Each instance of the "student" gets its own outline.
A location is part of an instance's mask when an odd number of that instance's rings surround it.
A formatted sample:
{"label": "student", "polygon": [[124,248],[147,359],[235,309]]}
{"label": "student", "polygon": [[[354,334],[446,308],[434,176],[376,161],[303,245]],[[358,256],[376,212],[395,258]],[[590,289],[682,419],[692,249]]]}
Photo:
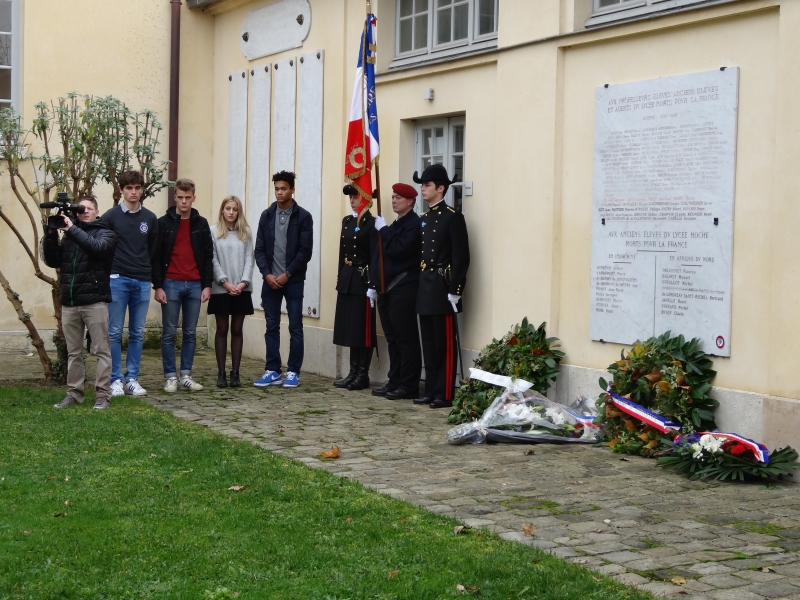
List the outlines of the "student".
{"label": "student", "polygon": [[419,319],[424,362],[426,374],[424,397],[413,400],[417,404],[427,404],[433,409],[450,408],[455,395],[455,384],[458,355],[456,314],[462,311],[462,297],[470,261],[469,245],[466,223],[463,214],[446,204],[444,197],[449,187],[455,180],[450,181],[446,169],[440,164],[434,164],[426,168],[420,177],[415,171],[413,178],[415,183],[421,184],[421,196],[430,209],[421,218],[422,249],[420,267],[420,276],[416,306]]}
{"label": "student", "polygon": [[373,305],[365,296],[371,280],[370,260],[372,252],[376,247],[375,219],[369,210],[364,210],[360,218],[357,212],[361,199],[355,187],[346,184],[342,192],[348,196],[352,214],[343,218],[341,231],[337,285],[337,299],[333,332],[333,344],[348,347],[350,356],[350,369],[348,375],[340,381],[334,381],[334,386],[351,390],[360,390],[369,387],[369,370],[374,349],[377,344],[375,328],[376,320]]}
{"label": "student", "polygon": [[[157,245],[158,223],[156,215],[143,207],[140,200],[143,192],[143,178],[140,171],[123,171],[119,179],[123,202],[108,210],[100,220],[117,235],[118,242],[111,269],[110,279],[111,301],[108,305],[109,331],[112,364],[111,379],[111,397],[127,394],[143,397],[147,392],[138,382],[144,336],[144,329],[150,298],[150,287]],[[121,339],[127,311],[129,336],[124,381],[121,370]]]}
{"label": "student", "polygon": [[[200,391],[204,387],[192,379],[191,375],[196,344],[196,331],[201,305],[209,300],[213,278],[213,245],[208,221],[192,206],[196,198],[194,181],[183,178],[175,182],[175,206],[168,209],[166,214],[158,219],[158,250],[154,276],[155,300],[162,305],[162,326],[161,345],[163,369],[166,381],[164,392],[175,393],[179,387],[191,391]],[[175,354],[175,333],[182,312],[182,336],[180,380],[177,373]]]}
{"label": "student", "polygon": [[214,254],[213,258],[214,276],[208,310],[208,314],[216,316],[215,350],[218,368],[217,386],[223,388],[228,386],[226,373],[227,336],[230,328],[232,361],[230,375],[230,387],[241,387],[239,371],[243,345],[243,325],[245,316],[254,314],[251,285],[253,270],[253,241],[241,201],[237,196],[227,196],[221,203],[217,223],[211,227]]}
{"label": "student", "polygon": [[93,336],[97,364],[95,388],[96,394],[94,409],[102,410],[110,406],[110,378],[112,366],[108,329],[108,313],[107,304],[112,300],[108,277],[118,237],[97,219],[99,211],[96,199],[92,197],[83,197],[78,204],[84,207],[84,213],[79,213],[74,224],[68,216],[64,217],[65,226],[60,228],[64,233],[60,243],[56,229],[49,229],[43,241],[44,262],[51,267],[60,269],[60,297],[62,305],[62,324],[68,353],[67,396],[54,407],[61,408],[83,403],[85,375],[83,352],[84,329],[88,330]]}
{"label": "student", "polygon": [[[281,385],[287,389],[299,386],[299,372],[303,362],[304,346],[302,315],[302,305],[307,264],[311,258],[313,246],[313,220],[310,213],[297,204],[293,197],[295,189],[295,173],[281,170],[272,177],[276,201],[262,212],[258,225],[255,249],[255,260],[265,283],[261,293],[266,322],[266,362],[264,375],[253,383],[257,387]],[[280,317],[281,303],[285,299],[289,322],[290,346],[286,378],[282,379],[280,348]]]}

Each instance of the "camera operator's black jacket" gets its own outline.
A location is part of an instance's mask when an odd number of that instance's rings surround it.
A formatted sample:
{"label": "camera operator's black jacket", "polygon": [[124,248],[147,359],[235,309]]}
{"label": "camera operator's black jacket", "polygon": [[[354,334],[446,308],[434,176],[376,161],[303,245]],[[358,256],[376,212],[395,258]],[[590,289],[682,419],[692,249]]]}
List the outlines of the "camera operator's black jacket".
{"label": "camera operator's black jacket", "polygon": [[[190,239],[193,252],[199,274],[202,288],[211,287],[213,280],[213,241],[208,222],[196,209],[192,208],[189,219]],[[172,258],[172,254],[181,219],[175,207],[170,207],[165,215],[158,219],[158,241],[155,261],[153,269],[153,289],[163,288],[165,278]]]}
{"label": "camera operator's black jacket", "polygon": [[60,268],[60,299],[63,306],[82,306],[100,302],[110,303],[112,299],[109,283],[109,277],[117,244],[117,235],[99,220],[87,223],[76,221],[59,242],[58,232],[46,235],[43,241],[44,262],[51,268]]}

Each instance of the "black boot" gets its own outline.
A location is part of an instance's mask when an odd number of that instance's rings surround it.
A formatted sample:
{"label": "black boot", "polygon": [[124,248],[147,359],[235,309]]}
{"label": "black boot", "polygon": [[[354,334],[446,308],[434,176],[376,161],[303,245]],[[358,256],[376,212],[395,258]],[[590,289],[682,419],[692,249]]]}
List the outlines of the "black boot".
{"label": "black boot", "polygon": [[372,348],[362,348],[356,377],[353,380],[347,387],[348,390],[359,390],[369,388],[369,372],[372,356]]}
{"label": "black boot", "polygon": [[335,381],[333,385],[338,388],[348,388],[349,385],[356,377],[358,369],[360,354],[360,348],[354,348],[350,347],[350,370],[348,374],[343,380]]}
{"label": "black boot", "polygon": [[[238,370],[230,370],[230,387],[241,387],[239,372]],[[223,375],[224,377],[224,372]]]}
{"label": "black boot", "polygon": [[217,384],[217,387],[221,388],[225,388],[228,387],[228,383],[226,379],[226,374],[224,370],[222,370],[218,372]]}

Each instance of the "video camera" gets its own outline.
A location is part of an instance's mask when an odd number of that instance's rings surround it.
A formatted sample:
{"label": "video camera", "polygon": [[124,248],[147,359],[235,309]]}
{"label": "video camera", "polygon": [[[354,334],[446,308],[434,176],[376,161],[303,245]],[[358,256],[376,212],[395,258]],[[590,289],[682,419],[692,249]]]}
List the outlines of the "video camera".
{"label": "video camera", "polygon": [[86,207],[80,204],[69,204],[69,194],[66,192],[58,192],[57,197],[57,201],[53,202],[46,202],[39,205],[41,209],[51,209],[58,208],[58,214],[48,216],[46,225],[46,229],[60,229],[66,225],[63,215],[67,214],[74,219],[80,214],[85,213]]}

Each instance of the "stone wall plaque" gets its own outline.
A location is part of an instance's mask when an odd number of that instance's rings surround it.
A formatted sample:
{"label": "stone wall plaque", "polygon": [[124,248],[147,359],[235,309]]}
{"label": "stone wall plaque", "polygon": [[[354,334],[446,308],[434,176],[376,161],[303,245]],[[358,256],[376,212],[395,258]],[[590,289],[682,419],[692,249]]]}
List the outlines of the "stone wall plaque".
{"label": "stone wall plaque", "polygon": [[738,96],[738,67],[602,87],[596,91],[594,163],[590,339],[629,344],[667,331],[701,339],[704,352],[730,357],[731,289]]}

